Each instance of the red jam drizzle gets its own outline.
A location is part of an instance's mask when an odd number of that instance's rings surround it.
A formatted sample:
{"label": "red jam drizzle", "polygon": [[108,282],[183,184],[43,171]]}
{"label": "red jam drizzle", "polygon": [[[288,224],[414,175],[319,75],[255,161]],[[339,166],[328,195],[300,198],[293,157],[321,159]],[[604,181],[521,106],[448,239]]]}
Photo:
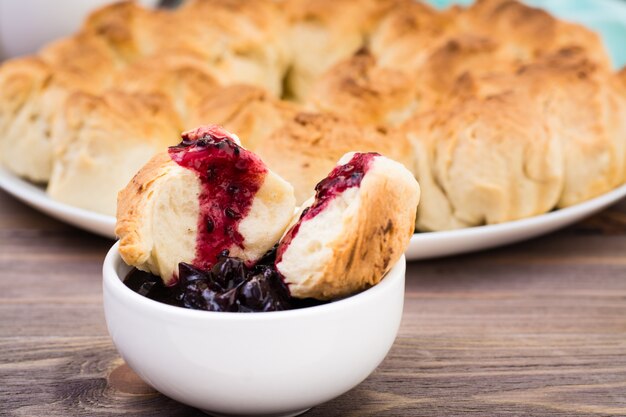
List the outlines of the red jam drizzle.
{"label": "red jam drizzle", "polygon": [[263,183],[267,170],[263,162],[255,155],[236,144],[231,134],[219,126],[208,125],[183,133],[181,144],[169,148],[169,155],[177,164],[196,173],[201,183],[199,202],[200,207],[195,258],[192,263],[197,268],[208,269],[218,262],[218,256],[224,249],[231,249],[235,246],[243,247],[243,237],[238,230],[239,223],[249,212],[255,195]]}
{"label": "red jam drizzle", "polygon": [[277,250],[276,261],[276,265],[281,262],[284,253],[297,234],[302,223],[311,219],[318,215],[333,199],[346,190],[353,187],[359,187],[363,178],[370,167],[372,160],[381,154],[375,153],[355,153],[352,158],[348,163],[335,167],[328,176],[316,185],[315,190],[316,192],[315,199],[312,205],[303,211],[298,221],[285,235],[281,240]]}

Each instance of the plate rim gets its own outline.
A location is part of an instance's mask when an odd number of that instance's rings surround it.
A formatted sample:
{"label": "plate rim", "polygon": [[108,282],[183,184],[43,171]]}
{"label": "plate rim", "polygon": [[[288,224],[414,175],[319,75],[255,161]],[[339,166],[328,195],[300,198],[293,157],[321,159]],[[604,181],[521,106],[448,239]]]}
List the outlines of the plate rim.
{"label": "plate rim", "polygon": [[[503,233],[512,233],[524,231],[538,227],[551,225],[560,220],[565,222],[574,218],[570,223],[577,221],[576,216],[584,217],[592,214],[598,210],[616,203],[626,197],[626,183],[606,193],[575,205],[526,218],[495,224],[443,231],[414,233],[411,237],[407,253],[419,245],[431,243],[445,243],[446,241],[476,238],[482,238]],[[17,199],[34,208],[52,217],[74,226],[111,239],[116,239],[114,233],[115,217],[97,213],[54,200],[49,196],[41,186],[36,185],[25,179],[21,178],[0,165],[0,188]],[[471,250],[454,251],[441,255],[424,257],[407,255],[407,260],[430,259],[464,253],[471,251]],[[510,240],[511,243],[524,239]],[[506,244],[498,244],[494,247],[504,246]],[[563,224],[555,229],[567,226]]]}
{"label": "plate rim", "polygon": [[483,235],[487,233],[494,233],[505,230],[510,231],[524,230],[532,226],[538,226],[544,223],[549,223],[554,220],[576,215],[587,211],[592,214],[593,210],[617,203],[626,196],[626,182],[608,192],[568,207],[558,209],[554,209],[549,212],[524,218],[496,224],[469,227],[465,228],[441,231],[429,232],[418,232],[413,234],[412,239],[417,237],[427,235],[430,239],[437,234],[437,238],[448,239],[453,236],[462,234],[468,237],[475,235]]}

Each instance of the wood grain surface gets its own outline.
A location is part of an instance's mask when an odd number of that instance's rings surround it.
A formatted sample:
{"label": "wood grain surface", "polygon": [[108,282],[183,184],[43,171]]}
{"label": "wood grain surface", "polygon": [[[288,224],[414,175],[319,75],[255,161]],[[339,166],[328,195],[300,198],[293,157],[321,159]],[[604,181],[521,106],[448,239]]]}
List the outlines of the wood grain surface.
{"label": "wood grain surface", "polygon": [[[626,202],[561,232],[513,246],[465,256],[409,264],[405,311],[401,331],[387,359],[365,382],[347,394],[311,410],[306,416],[451,416],[470,415],[493,416],[626,416]],[[198,411],[168,399],[144,384],[121,360],[108,337],[101,304],[101,262],[111,242],[64,225],[28,208],[0,191],[0,416],[201,416]]]}

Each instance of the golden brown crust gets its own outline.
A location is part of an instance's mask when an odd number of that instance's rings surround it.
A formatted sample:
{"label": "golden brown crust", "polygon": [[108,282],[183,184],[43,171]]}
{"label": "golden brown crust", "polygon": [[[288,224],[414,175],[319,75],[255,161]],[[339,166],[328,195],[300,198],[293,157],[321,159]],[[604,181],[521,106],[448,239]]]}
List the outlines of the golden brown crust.
{"label": "golden brown crust", "polygon": [[[81,31],[89,36],[96,37],[106,44],[118,63],[122,65],[132,62],[141,56],[151,52],[142,40],[146,38],[156,38],[162,41],[166,37],[161,37],[155,26],[161,13],[147,10],[134,1],[121,1],[103,7],[90,14],[83,25]],[[167,31],[167,25],[159,25],[161,31]]]}
{"label": "golden brown crust", "polygon": [[439,12],[422,2],[408,0],[399,2],[384,15],[372,32],[369,42],[370,49],[378,58],[381,65],[403,70],[411,73],[420,67],[431,49],[437,46],[441,40],[457,31],[457,9],[451,9],[443,13]]}
{"label": "golden brown crust", "polygon": [[412,182],[386,175],[373,175],[363,182],[360,192],[361,208],[351,220],[351,224],[347,228],[347,233],[332,244],[333,257],[321,274],[322,277],[306,296],[324,300],[341,298],[366,289],[378,283],[399,259],[405,251],[414,232],[417,205],[419,201],[419,187],[411,177]]}
{"label": "golden brown crust", "polygon": [[389,68],[382,68],[378,66],[375,58],[367,50],[362,50],[350,58],[334,66],[321,77],[314,87],[309,101],[314,108],[320,111],[336,113],[360,123],[383,126],[399,124],[410,115],[416,104],[416,83],[407,73]]}
{"label": "golden brown crust", "polygon": [[136,93],[158,93],[166,97],[174,106],[182,121],[184,131],[198,125],[194,119],[194,114],[201,105],[204,99],[212,93],[219,85],[210,68],[200,57],[187,53],[171,53],[164,56],[158,55],[144,58],[136,62],[117,75],[114,84],[125,91]]}
{"label": "golden brown crust", "polygon": [[582,26],[557,19],[542,9],[530,7],[516,0],[477,0],[464,15],[464,24],[469,26],[471,30],[480,33],[486,33],[515,49],[521,59],[528,61],[538,56],[553,52],[561,48],[575,46],[582,48],[593,60],[606,66],[610,66],[608,55],[598,35]]}
{"label": "golden brown crust", "polygon": [[294,186],[297,202],[301,203],[313,194],[314,186],[327,175],[340,157],[349,151],[374,151],[400,162],[412,171],[414,161],[409,142],[404,136],[384,130],[363,126],[331,114],[298,113],[295,117],[268,137],[264,145],[257,150],[258,154],[271,168]]}
{"label": "golden brown crust", "polygon": [[220,124],[229,131],[236,133],[245,148],[254,151],[262,147],[267,137],[273,132],[295,116],[298,110],[298,106],[292,103],[276,99],[264,89],[248,85],[234,85],[214,90],[210,95],[205,97],[195,110],[191,124],[197,126],[207,124]]}
{"label": "golden brown crust", "polygon": [[445,101],[459,96],[458,87],[459,79],[470,76],[474,77],[494,73],[509,73],[522,63],[498,42],[491,38],[469,34],[461,34],[447,39],[433,50],[419,70],[418,85],[421,109],[431,109],[439,107]]}
{"label": "golden brown crust", "polygon": [[159,179],[167,174],[174,163],[167,152],[162,152],[155,155],[146,165],[142,167],[124,189],[119,192],[117,199],[117,220],[114,234],[120,239],[119,250],[122,259],[129,265],[139,265],[145,263],[150,254],[151,247],[147,247],[144,238],[147,219],[143,214],[147,211],[146,207],[151,201],[145,195],[149,195]]}

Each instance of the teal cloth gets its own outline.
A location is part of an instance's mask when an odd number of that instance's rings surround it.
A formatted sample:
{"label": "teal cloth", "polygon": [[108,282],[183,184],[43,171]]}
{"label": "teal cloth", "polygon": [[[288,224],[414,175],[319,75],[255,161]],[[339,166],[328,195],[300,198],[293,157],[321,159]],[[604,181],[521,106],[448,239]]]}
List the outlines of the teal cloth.
{"label": "teal cloth", "polygon": [[[602,37],[605,44],[608,49],[615,67],[620,68],[626,65],[626,1],[620,0],[524,0],[527,4],[545,9],[562,19],[580,23],[598,32]],[[428,2],[439,8],[444,8],[452,4],[459,4],[466,5],[471,4],[473,0],[429,0]]]}

